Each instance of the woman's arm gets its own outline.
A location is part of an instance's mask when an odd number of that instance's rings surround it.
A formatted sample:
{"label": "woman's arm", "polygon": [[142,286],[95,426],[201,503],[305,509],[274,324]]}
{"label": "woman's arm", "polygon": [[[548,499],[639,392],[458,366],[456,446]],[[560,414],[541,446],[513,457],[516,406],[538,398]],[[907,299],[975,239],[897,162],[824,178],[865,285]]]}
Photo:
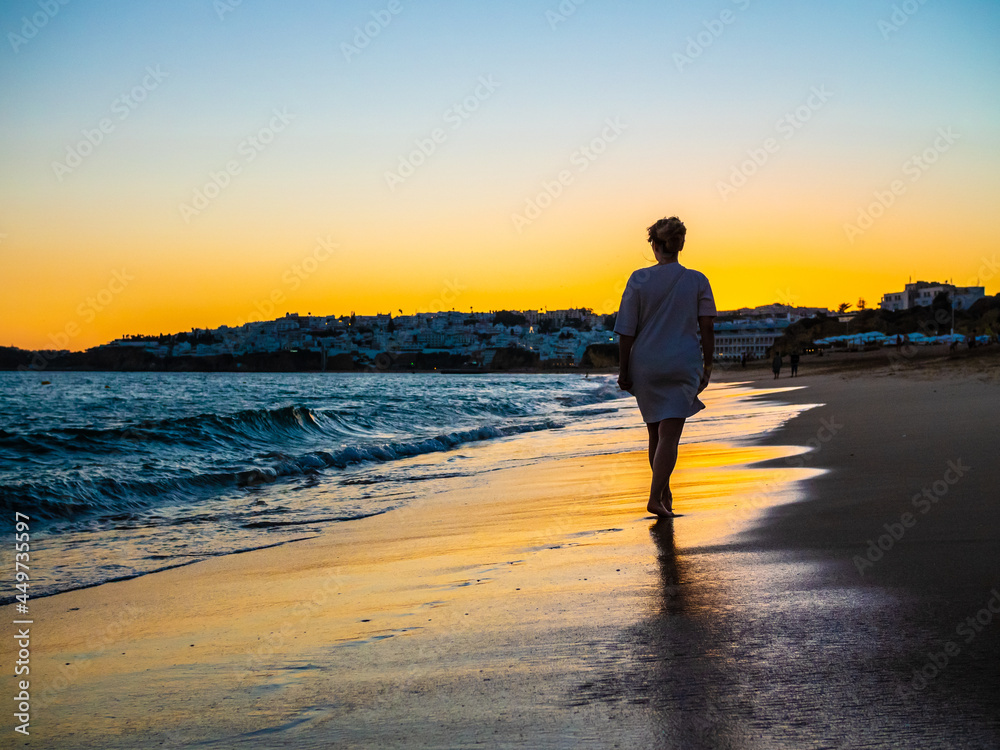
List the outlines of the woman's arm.
{"label": "woman's arm", "polygon": [[714,353],[714,317],[710,316],[698,316],[701,344],[704,361],[704,369],[698,392],[700,392],[706,388],[710,379],[712,369]]}
{"label": "woman's arm", "polygon": [[619,356],[620,362],[618,383],[621,389],[631,393],[632,383],[629,368],[630,354],[635,340],[635,336],[619,334]]}

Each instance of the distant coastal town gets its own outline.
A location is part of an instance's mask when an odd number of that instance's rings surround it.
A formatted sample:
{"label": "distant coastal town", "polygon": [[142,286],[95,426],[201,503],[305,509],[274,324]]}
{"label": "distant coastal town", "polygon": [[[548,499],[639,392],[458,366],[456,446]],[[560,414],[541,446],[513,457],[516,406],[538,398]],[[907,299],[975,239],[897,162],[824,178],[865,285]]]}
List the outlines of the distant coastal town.
{"label": "distant coastal town", "polygon": [[[616,314],[601,315],[586,307],[561,310],[444,311],[408,314],[316,316],[288,312],[278,319],[249,322],[237,327],[196,328],[180,333],[126,336],[83,352],[3,350],[0,365],[3,369],[248,370],[392,371],[421,370],[467,371],[614,367],[618,362],[618,336],[613,332]],[[972,337],[973,343],[986,343],[996,337],[997,298],[986,298],[984,287],[959,287],[943,283],[921,281],[907,284],[902,292],[885,293],[878,308],[870,309],[860,299],[855,310],[845,302],[837,310],[776,304],[720,312],[715,322],[716,360],[741,362],[770,357],[776,350],[812,352],[825,347],[851,347],[906,343],[947,343]]]}

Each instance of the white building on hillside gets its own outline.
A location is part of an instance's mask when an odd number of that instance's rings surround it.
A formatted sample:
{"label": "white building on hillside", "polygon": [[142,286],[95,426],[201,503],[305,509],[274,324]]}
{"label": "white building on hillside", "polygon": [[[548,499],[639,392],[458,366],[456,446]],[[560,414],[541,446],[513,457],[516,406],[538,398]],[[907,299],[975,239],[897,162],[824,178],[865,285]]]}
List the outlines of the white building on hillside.
{"label": "white building on hillside", "polygon": [[929,306],[937,295],[943,292],[948,294],[954,305],[955,309],[966,309],[980,299],[985,297],[985,286],[960,287],[947,283],[929,282],[919,281],[906,284],[903,291],[884,294],[880,304],[881,309],[894,311],[908,309],[920,306]]}
{"label": "white building on hillside", "polygon": [[815,307],[803,307],[780,304],[775,303],[751,308],[741,308],[736,310],[718,311],[718,319],[777,320],[783,320],[791,323],[804,318],[814,317],[818,314],[829,315],[833,313],[827,308]]}
{"label": "white building on hillside", "polygon": [[714,326],[715,332],[715,357],[721,360],[739,360],[745,352],[750,359],[765,357],[776,339],[783,335],[784,331],[791,324],[786,320],[775,319],[753,320],[740,319],[738,320],[716,322]]}
{"label": "white building on hillside", "polygon": [[745,354],[752,359],[766,357],[775,340],[781,337],[788,326],[799,320],[821,314],[832,314],[827,308],[794,307],[789,305],[774,304],[751,308],[746,308],[730,311],[720,311],[714,322],[715,338],[715,355],[720,360],[738,360]]}

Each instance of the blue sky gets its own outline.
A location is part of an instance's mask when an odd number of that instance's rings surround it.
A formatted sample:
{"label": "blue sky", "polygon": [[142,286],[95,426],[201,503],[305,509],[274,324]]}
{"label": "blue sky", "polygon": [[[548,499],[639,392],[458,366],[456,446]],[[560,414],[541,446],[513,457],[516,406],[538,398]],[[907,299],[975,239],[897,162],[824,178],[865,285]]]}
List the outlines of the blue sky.
{"label": "blue sky", "polygon": [[[478,306],[595,305],[612,295],[619,276],[642,262],[641,229],[661,214],[676,212],[693,219],[707,245],[697,265],[711,271],[730,306],[771,302],[776,288],[796,288],[800,304],[833,304],[850,294],[876,298],[907,275],[968,276],[999,237],[988,216],[1000,185],[999,4],[985,1],[705,2],[405,2],[337,2],[211,1],[46,3],[12,0],[0,8],[3,174],[0,181],[0,258],[25,282],[9,293],[5,318],[22,309],[38,316],[40,329],[8,324],[8,337],[28,342],[72,315],[72,307],[32,290],[54,288],[73,302],[118,263],[139,268],[147,304],[122,305],[104,319],[108,330],[161,315],[165,325],[224,322],[316,235],[333,232],[347,247],[340,270],[298,302],[331,307],[388,308],[402,295],[418,306],[451,274],[469,279],[469,301]],[[843,226],[901,171],[904,161],[930,147],[939,128],[952,128],[961,139],[861,242],[845,242]],[[177,207],[239,153],[243,139],[266,127],[278,109],[293,119],[195,223],[180,221]],[[604,129],[609,117],[627,129],[536,223],[517,232],[510,219]],[[727,200],[718,188],[750,152],[778,134],[777,120],[805,104],[816,88],[830,94],[747,185]],[[171,303],[161,286],[184,275],[200,295],[229,270],[237,290],[214,304]],[[447,140],[398,189],[389,190],[385,176],[436,128],[446,128]],[[72,174],[57,179],[52,168],[83,135],[110,116],[114,129]],[[147,79],[149,68],[166,75],[123,120],[115,119],[114,102]],[[498,85],[455,130],[445,115],[475,93],[483,76]],[[392,20],[350,61],[342,50],[375,13]],[[18,40],[23,22],[57,8],[31,39]],[[895,31],[883,26],[901,6],[914,11]],[[962,243],[946,264],[939,249],[946,237]],[[510,274],[487,257],[534,269]]]}

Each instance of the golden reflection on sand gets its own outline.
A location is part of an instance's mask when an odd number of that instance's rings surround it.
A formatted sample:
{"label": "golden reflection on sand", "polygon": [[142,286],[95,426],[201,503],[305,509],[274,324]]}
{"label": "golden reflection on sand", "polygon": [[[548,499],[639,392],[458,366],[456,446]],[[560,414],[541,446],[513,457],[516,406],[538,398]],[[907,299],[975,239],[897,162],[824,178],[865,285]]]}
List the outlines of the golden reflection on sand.
{"label": "golden reflection on sand", "polygon": [[[764,507],[796,498],[796,481],[815,473],[774,463],[799,449],[696,444],[683,446],[673,483],[676,509],[670,553],[649,532],[655,521],[644,510],[650,471],[645,451],[559,459],[463,479],[391,513],[337,526],[315,538],[290,545],[224,557],[144,577],[40,600],[36,606],[48,629],[35,661],[39,689],[59,685],[45,709],[44,740],[57,744],[68,730],[99,738],[121,731],[123,716],[141,717],[155,701],[166,724],[185,742],[262,730],[306,714],[337,696],[363,695],[376,688],[395,698],[374,708],[388,716],[413,710],[414,697],[446,680],[458,688],[467,673],[486,691],[485,676],[498,669],[526,680],[545,679],[556,694],[566,690],[572,673],[588,669],[588,649],[575,646],[553,662],[551,639],[576,628],[626,629],[648,614],[651,604],[665,612],[695,598],[708,612],[725,606],[725,586],[694,586],[684,599],[672,587],[733,574],[714,570],[711,556],[701,555],[693,567],[685,559],[689,549],[721,543],[750,524]],[[148,735],[170,740],[171,734],[146,727]],[[60,669],[70,663],[71,676],[59,683]],[[184,713],[190,705],[199,705],[200,714]],[[770,459],[766,468],[747,465]],[[117,618],[122,627],[106,632]],[[98,709],[115,704],[113,714]]]}

